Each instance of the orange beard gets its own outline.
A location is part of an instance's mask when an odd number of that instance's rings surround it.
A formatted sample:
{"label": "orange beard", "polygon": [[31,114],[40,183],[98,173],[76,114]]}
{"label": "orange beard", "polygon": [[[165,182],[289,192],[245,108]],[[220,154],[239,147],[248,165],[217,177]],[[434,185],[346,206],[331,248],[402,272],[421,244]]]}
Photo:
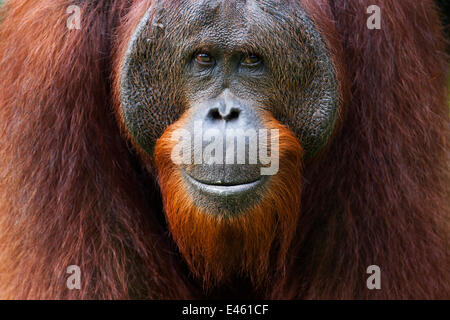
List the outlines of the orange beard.
{"label": "orange beard", "polygon": [[183,126],[182,119],[170,126],[156,143],[155,152],[155,163],[157,167],[163,202],[170,231],[190,269],[196,276],[202,278],[206,287],[221,283],[235,275],[248,276],[255,285],[261,285],[268,275],[269,267],[272,271],[280,272],[284,270],[286,257],[296,230],[300,206],[302,149],[298,141],[289,130],[267,114],[266,129],[279,129],[279,172],[271,177],[263,199],[245,212],[235,216],[226,216],[218,215],[213,212],[207,212],[196,206],[187,191],[179,169],[171,160],[171,153],[175,142],[171,139],[173,131]]}

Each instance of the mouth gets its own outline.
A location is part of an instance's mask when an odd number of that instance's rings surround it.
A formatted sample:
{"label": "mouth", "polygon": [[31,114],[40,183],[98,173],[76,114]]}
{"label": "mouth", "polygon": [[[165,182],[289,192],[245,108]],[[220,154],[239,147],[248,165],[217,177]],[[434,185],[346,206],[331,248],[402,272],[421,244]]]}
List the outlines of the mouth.
{"label": "mouth", "polygon": [[243,183],[221,182],[220,181],[212,183],[200,181],[188,174],[184,171],[182,171],[182,175],[185,181],[189,184],[194,188],[201,192],[216,196],[223,197],[237,196],[241,194],[245,194],[250,193],[254,191],[263,184],[267,180],[267,176],[262,176],[256,180],[249,182]]}
{"label": "mouth", "polygon": [[[219,170],[212,174],[207,175],[203,174],[201,170],[186,170],[183,168],[179,168],[180,173],[188,194],[196,206],[204,213],[224,217],[236,216],[248,212],[264,198],[270,182],[270,176],[256,174],[247,167],[239,170],[228,171]],[[194,175],[193,173],[200,173]]]}

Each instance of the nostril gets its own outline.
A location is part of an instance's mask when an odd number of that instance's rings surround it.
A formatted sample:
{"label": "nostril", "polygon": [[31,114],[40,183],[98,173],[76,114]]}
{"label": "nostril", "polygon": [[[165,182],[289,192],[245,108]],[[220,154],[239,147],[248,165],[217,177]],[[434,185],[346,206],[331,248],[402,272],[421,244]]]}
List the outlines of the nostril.
{"label": "nostril", "polygon": [[238,119],[240,112],[240,110],[238,109],[233,108],[224,118],[226,121],[230,121]]}
{"label": "nostril", "polygon": [[211,109],[208,113],[208,118],[210,119],[217,120],[221,120],[222,118],[222,117],[218,109],[219,108],[215,108]]}
{"label": "nostril", "polygon": [[221,111],[217,108],[213,108],[209,110],[208,115],[207,114],[208,119],[217,120],[233,121],[239,118],[240,110],[235,108],[233,108],[228,112],[224,114],[220,112]]}

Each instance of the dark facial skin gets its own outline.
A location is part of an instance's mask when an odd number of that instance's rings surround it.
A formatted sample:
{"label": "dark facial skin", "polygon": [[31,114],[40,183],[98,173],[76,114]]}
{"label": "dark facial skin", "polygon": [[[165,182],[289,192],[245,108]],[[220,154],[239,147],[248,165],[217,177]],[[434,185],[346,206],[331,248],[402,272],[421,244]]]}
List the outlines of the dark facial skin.
{"label": "dark facial skin", "polygon": [[[326,145],[334,129],[339,109],[339,99],[335,70],[327,47],[311,21],[301,8],[295,7],[287,1],[207,1],[181,1],[176,3],[158,0],[143,18],[130,42],[128,51],[124,59],[121,83],[122,103],[122,116],[131,137],[139,147],[151,156],[156,142],[168,126],[176,121],[186,112],[185,128],[192,133],[195,121],[202,121],[203,130],[216,128],[223,132],[228,128],[257,130],[266,128],[261,111],[270,112],[278,121],[288,126],[299,140],[305,151],[306,158],[312,157]],[[189,190],[203,207],[220,208],[225,197],[228,211],[235,211],[239,203],[254,203],[258,188],[264,188],[265,178],[260,176],[261,163],[251,164],[212,165],[204,164],[181,165],[180,169],[186,176],[185,182]]]}

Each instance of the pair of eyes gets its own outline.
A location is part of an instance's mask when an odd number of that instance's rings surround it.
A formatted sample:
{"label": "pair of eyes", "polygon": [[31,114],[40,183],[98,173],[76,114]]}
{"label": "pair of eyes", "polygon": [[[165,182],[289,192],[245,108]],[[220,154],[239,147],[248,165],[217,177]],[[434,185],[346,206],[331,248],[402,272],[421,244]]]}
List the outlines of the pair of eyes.
{"label": "pair of eyes", "polygon": [[[255,67],[259,65],[262,61],[262,60],[258,55],[251,53],[249,53],[244,56],[241,60],[240,64],[246,67]],[[209,53],[203,52],[199,52],[201,53],[197,53],[195,57],[195,61],[200,64],[206,66],[211,66],[215,64],[215,58],[211,55]]]}

